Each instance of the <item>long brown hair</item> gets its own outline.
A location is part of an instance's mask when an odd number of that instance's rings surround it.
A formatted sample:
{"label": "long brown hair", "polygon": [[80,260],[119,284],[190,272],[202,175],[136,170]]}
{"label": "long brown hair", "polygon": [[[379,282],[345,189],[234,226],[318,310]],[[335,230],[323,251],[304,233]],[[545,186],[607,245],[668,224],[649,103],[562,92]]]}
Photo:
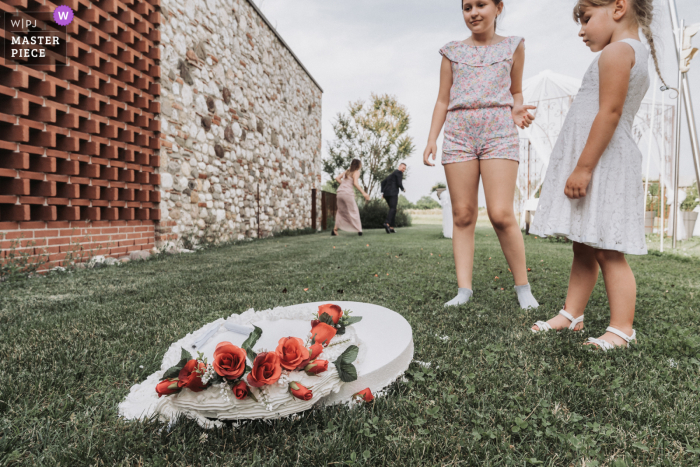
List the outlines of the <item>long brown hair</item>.
{"label": "long brown hair", "polygon": [[350,167],[347,171],[346,170],[345,177],[349,177],[350,176],[355,172],[361,169],[361,161],[358,159],[353,159],[351,163]]}
{"label": "long brown hair", "polygon": [[[665,89],[671,89],[667,84],[664,79],[661,72],[656,50],[654,34],[651,28],[654,14],[654,9],[653,0],[629,0],[632,6],[631,10],[635,19],[646,39],[649,45],[651,54],[653,58],[657,74],[664,85]],[[582,15],[581,8],[586,4],[596,7],[607,6],[616,0],[578,0],[573,10],[574,21],[579,25]]]}

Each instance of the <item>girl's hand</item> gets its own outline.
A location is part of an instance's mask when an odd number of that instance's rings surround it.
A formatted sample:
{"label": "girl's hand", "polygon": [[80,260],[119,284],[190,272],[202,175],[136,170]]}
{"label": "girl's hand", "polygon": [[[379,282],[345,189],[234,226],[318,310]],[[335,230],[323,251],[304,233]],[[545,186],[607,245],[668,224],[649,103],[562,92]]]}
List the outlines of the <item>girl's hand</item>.
{"label": "girl's hand", "polygon": [[431,154],[434,162],[436,160],[437,148],[437,144],[434,142],[429,142],[424,152],[423,157],[424,165],[432,167],[434,166],[434,164],[429,161]]}
{"label": "girl's hand", "polygon": [[530,126],[530,124],[534,121],[535,117],[528,112],[528,110],[533,110],[537,108],[536,106],[526,105],[517,105],[513,107],[512,112],[513,119],[515,123],[519,128],[524,129]]}
{"label": "girl's hand", "polygon": [[585,197],[587,193],[587,189],[592,176],[592,172],[577,166],[568,179],[565,188],[565,195],[571,199],[579,199]]}
{"label": "girl's hand", "polygon": [[370,201],[370,196],[366,193],[363,194],[365,200],[368,201]]}

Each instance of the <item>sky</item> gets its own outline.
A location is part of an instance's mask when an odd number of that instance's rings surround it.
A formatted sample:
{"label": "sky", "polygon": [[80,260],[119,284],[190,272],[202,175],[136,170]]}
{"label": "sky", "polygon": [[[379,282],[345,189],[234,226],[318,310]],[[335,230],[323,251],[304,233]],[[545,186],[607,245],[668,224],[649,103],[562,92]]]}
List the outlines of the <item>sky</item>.
{"label": "sky", "polygon": [[[347,111],[348,102],[369,98],[371,93],[392,94],[408,109],[412,120],[409,132],[417,149],[407,161],[410,170],[404,183],[407,198],[413,202],[428,194],[434,183],[445,180],[444,171],[438,162],[433,169],[423,166],[422,155],[426,144],[439,84],[440,48],[451,40],[465,40],[469,35],[457,0],[354,0],[347,2],[332,0],[254,0],[323,89],[323,154],[327,155],[327,142],[333,139],[332,124],[338,113]],[[579,28],[572,20],[573,0],[505,0],[505,16],[499,22],[499,34],[526,37],[525,80],[546,69],[580,79],[595,57],[577,36]],[[664,77],[671,86],[677,86],[677,64],[673,44],[667,0],[656,0],[655,30]],[[697,0],[677,0],[678,16],[689,24],[700,23],[700,7]],[[696,119],[700,121],[700,57],[691,66],[689,79],[696,110]],[[694,173],[686,124],[684,117],[682,141],[682,173]],[[695,46],[700,47],[700,34],[694,40]]]}

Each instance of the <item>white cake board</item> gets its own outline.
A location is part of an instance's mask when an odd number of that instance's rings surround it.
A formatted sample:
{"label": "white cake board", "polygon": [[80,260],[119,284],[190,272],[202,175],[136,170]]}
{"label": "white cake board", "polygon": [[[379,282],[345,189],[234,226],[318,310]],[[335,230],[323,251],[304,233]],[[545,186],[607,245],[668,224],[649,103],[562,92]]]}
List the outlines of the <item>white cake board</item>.
{"label": "white cake board", "polygon": [[[353,316],[361,316],[363,320],[347,329],[361,340],[360,351],[355,364],[358,375],[357,381],[343,384],[338,392],[331,393],[320,399],[306,403],[298,400],[279,416],[287,415],[308,409],[313,405],[328,405],[349,402],[354,394],[366,388],[376,393],[387,387],[404,373],[412,361],[414,349],[411,326],[400,314],[381,306],[358,302],[329,302],[325,301],[292,306],[284,308],[316,310],[320,304],[332,303],[353,311]],[[155,373],[142,383],[133,386],[129,395],[119,406],[119,413],[123,418],[133,420],[150,418],[157,414],[157,407],[160,401],[155,392],[155,386],[166,369],[179,359],[180,348],[184,347],[195,355],[199,350],[211,361],[217,343],[227,341],[240,346],[247,336],[224,330],[219,332],[198,349],[193,349],[192,343],[199,341],[210,329],[217,328],[225,321],[221,319],[206,325],[173,344],[164,357],[161,371]],[[310,330],[310,319],[269,321],[262,318],[265,312],[261,312],[261,320],[250,322],[262,327],[265,332],[254,348],[274,351],[281,337],[295,336],[304,339]],[[184,413],[207,427],[211,427],[219,424],[207,421],[205,417],[191,413]],[[173,411],[166,414],[161,411],[160,418],[173,420],[178,414]],[[261,418],[278,418],[272,414]]]}

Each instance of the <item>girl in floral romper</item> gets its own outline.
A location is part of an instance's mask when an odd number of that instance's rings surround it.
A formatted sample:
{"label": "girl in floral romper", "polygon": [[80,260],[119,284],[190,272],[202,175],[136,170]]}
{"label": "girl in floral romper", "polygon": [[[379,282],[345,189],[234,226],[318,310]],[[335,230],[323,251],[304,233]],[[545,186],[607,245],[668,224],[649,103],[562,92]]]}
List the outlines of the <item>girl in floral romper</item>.
{"label": "girl in floral romper", "polygon": [[428,143],[424,153],[424,164],[433,167],[437,151],[436,141],[444,124],[445,128],[442,159],[451,198],[454,225],[453,246],[458,285],[458,295],[444,306],[460,305],[468,302],[472,295],[472,277],[475,227],[478,215],[478,190],[480,177],[483,182],[489,219],[494,227],[515,280],[515,288],[521,308],[537,308],[538,304],[531,292],[528,282],[524,243],[519,225],[516,219],[513,206],[519,162],[519,139],[516,126],[526,129],[535,118],[527,111],[535,107],[523,105],[522,82],[524,63],[524,44],[522,38],[496,35],[496,22],[504,7],[503,0],[461,0],[464,19],[472,34],[467,40],[450,42],[440,50],[442,57],[440,89],[432,120]]}

